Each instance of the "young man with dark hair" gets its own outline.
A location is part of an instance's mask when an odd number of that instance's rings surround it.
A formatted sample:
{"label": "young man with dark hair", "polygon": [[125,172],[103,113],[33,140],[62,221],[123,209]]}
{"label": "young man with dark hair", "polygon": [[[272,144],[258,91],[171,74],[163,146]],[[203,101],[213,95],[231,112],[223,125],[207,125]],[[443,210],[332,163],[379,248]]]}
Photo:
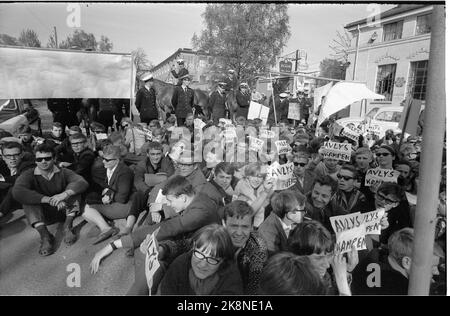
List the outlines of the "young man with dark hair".
{"label": "young man with dark hair", "polygon": [[336,193],[338,186],[335,180],[328,175],[324,177],[320,176],[315,179],[311,192],[307,194],[306,208],[306,217],[321,222],[331,233],[333,230],[329,218],[335,216],[347,214],[347,212],[340,206],[335,204],[333,200],[334,196]]}
{"label": "young man with dark hair", "polygon": [[232,164],[225,162],[221,162],[215,167],[214,172],[214,178],[210,182],[217,190],[222,197],[221,206],[231,203],[234,192],[232,185],[235,170]]}
{"label": "young man with dark hair", "polygon": [[26,152],[32,153],[34,152],[34,148],[37,144],[32,134],[32,132],[31,127],[27,124],[21,124],[19,126],[15,132],[15,136],[21,140],[23,148],[23,151]]}
{"label": "young man with dark hair", "polygon": [[16,142],[6,142],[1,147],[1,153],[2,159],[0,159],[0,219],[6,217],[4,216],[17,209],[22,208],[21,204],[13,198],[12,189],[16,180],[22,173],[28,169],[35,167],[34,160],[30,160],[31,156],[23,156],[23,148],[21,144]]}
{"label": "young man with dark hair", "polygon": [[66,137],[66,135],[62,125],[60,122],[53,122],[51,132],[44,136],[45,140],[45,142],[55,147],[56,148],[59,144],[60,146]]}
{"label": "young man with dark hair", "polygon": [[47,144],[41,144],[36,147],[35,154],[36,168],[27,170],[18,177],[12,191],[14,197],[18,202],[22,204],[26,215],[31,226],[37,230],[41,238],[41,245],[39,253],[44,256],[51,255],[54,251],[54,238],[51,233],[47,230],[46,223],[48,220],[47,215],[53,215],[57,218],[61,211],[65,212],[64,234],[64,242],[69,245],[73,244],[76,240],[76,236],[72,231],[72,223],[80,208],[80,194],[84,192],[88,187],[87,181],[72,171],[64,168],[59,168],[55,166],[55,154],[53,148]]}
{"label": "young man with dark hair", "polygon": [[91,175],[91,168],[93,164],[96,157],[95,153],[88,147],[87,141],[87,137],[82,133],[79,133],[69,136],[70,143],[72,150],[72,160],[73,162],[68,168],[74,171],[81,176],[90,183],[92,182]]}
{"label": "young man with dark hair", "polygon": [[334,200],[335,203],[343,208],[346,212],[351,213],[369,211],[367,201],[365,195],[360,191],[356,188],[357,174],[357,169],[351,165],[347,164],[343,165],[337,175],[338,181],[338,189],[335,195]]}

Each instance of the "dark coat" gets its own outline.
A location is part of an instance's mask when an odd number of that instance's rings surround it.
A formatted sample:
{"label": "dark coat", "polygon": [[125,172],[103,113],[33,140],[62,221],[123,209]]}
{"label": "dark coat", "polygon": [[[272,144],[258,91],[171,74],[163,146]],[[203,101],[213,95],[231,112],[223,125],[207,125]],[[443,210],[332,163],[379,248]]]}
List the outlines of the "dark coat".
{"label": "dark coat", "polygon": [[0,175],[3,180],[0,180],[0,190],[6,189],[12,187],[14,184],[17,178],[25,171],[36,166],[34,161],[33,156],[29,155],[22,157],[22,160],[17,169],[17,173],[13,176],[12,177],[9,169],[5,162],[1,159],[0,160]]}
{"label": "dark coat", "polygon": [[225,118],[226,112],[226,106],[225,104],[226,100],[226,96],[227,95],[219,93],[216,89],[211,95],[208,102],[208,108],[212,116],[213,120],[217,121],[221,118]]}
{"label": "dark coat", "polygon": [[[161,294],[164,295],[197,295],[196,294],[190,285],[189,276],[189,271],[191,268],[191,264],[192,250],[190,252],[183,254],[176,258],[170,266],[161,283]],[[218,282],[209,295],[236,295],[243,294],[243,287],[241,277],[236,264],[233,262],[226,265],[226,266],[216,272],[219,276]]]}
{"label": "dark coat", "polygon": [[[281,122],[280,121],[288,118],[289,102],[288,98],[287,98],[282,101],[279,97],[280,96],[275,96],[275,102],[276,116],[277,122]],[[273,107],[273,99],[272,96],[269,100],[269,111],[268,122],[272,124],[275,122],[274,110]]]}
{"label": "dark coat", "polygon": [[311,196],[311,192],[307,194],[307,198],[305,208],[306,212],[305,216],[317,221],[321,223],[328,229],[331,234],[334,234],[334,231],[331,225],[329,218],[335,216],[349,214],[342,207],[338,205],[332,200],[322,209],[317,209],[319,208],[314,207]]}
{"label": "dark coat", "polygon": [[179,79],[180,78],[184,76],[189,74],[189,71],[185,68],[181,68],[178,73],[174,70],[171,71],[171,73],[174,77],[178,79],[178,80],[177,85],[177,86],[181,86],[182,84],[182,80]]}
{"label": "dark coat", "polygon": [[123,203],[123,204],[127,203],[133,191],[133,182],[134,174],[132,170],[122,162],[119,162],[115,170],[107,187],[113,192],[113,202]]}
{"label": "dark coat", "polygon": [[194,106],[194,92],[191,88],[187,87],[185,92],[181,86],[176,86],[171,100],[173,108],[174,108],[177,118],[186,118],[188,113],[192,113],[192,109]]}
{"label": "dark coat", "polygon": [[86,148],[78,154],[73,153],[73,162],[71,166],[69,166],[69,169],[73,170],[75,172],[80,175],[91,184],[92,183],[91,172],[91,168],[93,164],[96,157],[95,153],[90,149]]}
{"label": "dark coat", "polygon": [[139,89],[136,95],[136,99],[135,103],[136,107],[140,114],[141,121],[145,121],[154,119],[158,119],[159,115],[156,102],[156,93],[152,86],[149,90],[145,87],[141,87],[143,88]]}
{"label": "dark coat", "polygon": [[288,250],[288,239],[286,235],[280,222],[280,218],[274,213],[271,213],[258,228],[258,232],[261,237],[265,240],[269,254],[272,255],[279,252]]}
{"label": "dark coat", "polygon": [[168,177],[172,176],[175,172],[172,160],[167,157],[163,157],[155,170],[152,165],[148,157],[144,160],[140,161],[137,165],[135,169],[134,185],[136,189],[146,193],[147,190],[152,188],[145,182],[145,174],[166,173]]}
{"label": "dark coat", "polygon": [[53,113],[54,117],[54,122],[60,122],[64,126],[68,126],[68,127],[79,124],[76,114],[81,108],[81,99],[48,99],[47,101],[48,109]]}

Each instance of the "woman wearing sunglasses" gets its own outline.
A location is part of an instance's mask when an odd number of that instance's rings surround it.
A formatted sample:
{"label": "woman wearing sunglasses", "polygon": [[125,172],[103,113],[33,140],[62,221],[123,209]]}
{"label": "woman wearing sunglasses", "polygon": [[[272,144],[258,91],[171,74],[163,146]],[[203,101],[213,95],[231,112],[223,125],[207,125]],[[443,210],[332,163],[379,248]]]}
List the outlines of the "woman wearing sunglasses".
{"label": "woman wearing sunglasses", "polygon": [[243,289],[242,280],[238,269],[234,261],[234,255],[233,244],[230,236],[224,227],[217,224],[212,224],[199,229],[193,237],[192,244],[192,250],[176,258],[170,266],[161,282],[160,291],[160,295],[238,295],[243,293]]}

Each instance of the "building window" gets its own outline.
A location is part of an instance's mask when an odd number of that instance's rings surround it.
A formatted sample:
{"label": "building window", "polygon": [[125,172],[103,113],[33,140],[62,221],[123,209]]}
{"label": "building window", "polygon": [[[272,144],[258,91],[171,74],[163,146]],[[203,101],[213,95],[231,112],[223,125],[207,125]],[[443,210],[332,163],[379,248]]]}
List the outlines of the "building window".
{"label": "building window", "polygon": [[420,35],[428,33],[432,32],[431,31],[431,14],[425,14],[427,15],[422,15],[417,17],[416,30],[416,35]]}
{"label": "building window", "polygon": [[402,38],[403,20],[397,22],[386,24],[383,27],[383,41],[389,41],[393,40],[400,39]]}
{"label": "building window", "polygon": [[392,97],[396,70],[396,64],[391,64],[378,67],[376,86],[376,92],[385,96],[384,101],[392,101]]}
{"label": "building window", "polygon": [[425,100],[426,92],[427,74],[427,70],[428,60],[414,62],[412,62],[411,65],[409,77],[408,82],[408,95],[414,99]]}

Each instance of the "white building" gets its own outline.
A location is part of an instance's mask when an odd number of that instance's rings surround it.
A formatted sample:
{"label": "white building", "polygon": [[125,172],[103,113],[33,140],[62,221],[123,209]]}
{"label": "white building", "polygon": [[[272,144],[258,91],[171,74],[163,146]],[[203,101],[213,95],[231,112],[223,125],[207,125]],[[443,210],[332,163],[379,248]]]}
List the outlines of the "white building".
{"label": "white building", "polygon": [[[350,23],[344,27],[353,35],[352,48],[349,52],[350,65],[347,69],[346,79],[351,80],[365,82],[368,88],[387,97],[383,100],[369,102],[366,112],[375,106],[392,105],[399,105],[401,101],[410,96],[416,99],[425,100],[430,41],[431,17],[432,5],[400,5],[394,8],[381,13],[380,18],[373,21],[364,19]],[[359,103],[351,105],[350,116],[360,116],[361,106]]]}

